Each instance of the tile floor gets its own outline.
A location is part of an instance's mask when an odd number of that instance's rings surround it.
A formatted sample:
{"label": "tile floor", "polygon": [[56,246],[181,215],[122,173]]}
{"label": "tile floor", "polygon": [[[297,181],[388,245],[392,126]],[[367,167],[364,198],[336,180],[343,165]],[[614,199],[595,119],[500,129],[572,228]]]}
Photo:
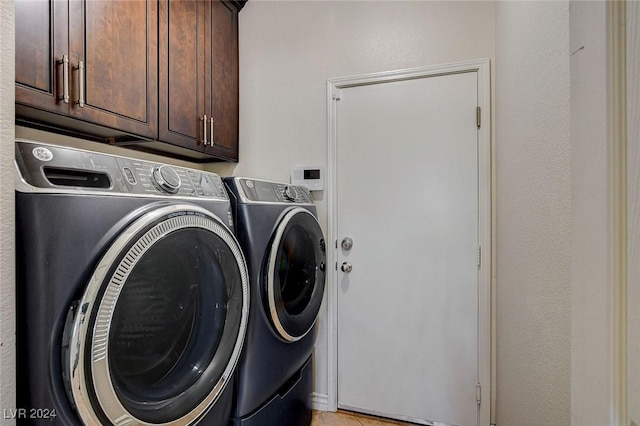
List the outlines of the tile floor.
{"label": "tile floor", "polygon": [[411,425],[413,424],[371,416],[353,413],[346,411],[331,412],[315,411],[314,410],[312,419],[311,426],[380,426]]}

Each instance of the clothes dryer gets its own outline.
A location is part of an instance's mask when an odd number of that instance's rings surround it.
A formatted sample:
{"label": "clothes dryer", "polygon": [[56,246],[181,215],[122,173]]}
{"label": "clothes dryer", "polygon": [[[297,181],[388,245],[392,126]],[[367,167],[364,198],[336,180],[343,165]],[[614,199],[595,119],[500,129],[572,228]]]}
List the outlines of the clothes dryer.
{"label": "clothes dryer", "polygon": [[93,424],[110,425],[188,425],[197,423],[220,426],[228,424],[233,394],[233,374],[244,340],[248,317],[249,293],[246,264],[232,229],[232,218],[228,196],[219,175],[186,168],[27,141],[16,141],[17,314],[17,419],[31,424],[40,421],[64,425]]}
{"label": "clothes dryer", "polygon": [[306,188],[248,178],[225,178],[233,205],[238,239],[247,259],[250,277],[251,299],[250,315],[245,347],[240,359],[236,378],[237,390],[232,419],[233,424],[247,426],[298,426],[309,424],[311,420],[312,364],[311,360],[315,337],[315,324],[324,295],[326,251],[324,236],[317,220],[316,208]]}

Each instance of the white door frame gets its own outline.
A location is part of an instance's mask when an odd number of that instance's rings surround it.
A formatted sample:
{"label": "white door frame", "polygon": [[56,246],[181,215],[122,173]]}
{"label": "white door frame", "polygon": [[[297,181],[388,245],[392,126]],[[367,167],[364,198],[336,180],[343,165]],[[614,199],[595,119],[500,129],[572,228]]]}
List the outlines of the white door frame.
{"label": "white door frame", "polygon": [[480,424],[488,426],[490,422],[491,390],[491,267],[492,263],[491,212],[491,136],[490,91],[490,65],[489,58],[471,61],[369,74],[327,80],[327,114],[328,118],[327,139],[327,161],[328,240],[327,263],[329,272],[327,276],[328,328],[327,408],[331,411],[337,411],[338,389],[337,371],[338,310],[337,273],[333,265],[337,265],[337,138],[336,103],[341,89],[351,87],[450,74],[477,72],[478,80],[478,105],[481,109],[481,125],[478,131],[478,192],[479,212],[478,236],[481,247],[482,260],[478,275],[478,326],[478,376],[482,391],[482,403],[480,407]]}

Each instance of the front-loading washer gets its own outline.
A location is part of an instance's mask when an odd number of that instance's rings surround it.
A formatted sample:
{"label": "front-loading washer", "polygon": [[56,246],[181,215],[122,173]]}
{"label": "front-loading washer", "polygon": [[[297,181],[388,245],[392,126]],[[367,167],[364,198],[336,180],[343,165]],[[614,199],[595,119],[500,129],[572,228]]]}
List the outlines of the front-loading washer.
{"label": "front-loading washer", "polygon": [[249,304],[248,275],[244,258],[234,233],[229,199],[219,175],[198,170],[34,142],[20,140],[16,142],[17,334],[17,420],[29,423],[124,425],[187,425],[196,423],[219,426],[228,424],[233,396],[233,375],[245,337]]}
{"label": "front-loading washer", "polygon": [[326,251],[324,236],[318,221],[316,208],[306,188],[263,180],[235,177],[223,179],[228,186],[234,211],[237,237],[246,256],[250,277],[251,298],[249,322],[245,344],[236,375],[237,389],[231,424],[247,426],[306,426],[311,422],[312,355],[315,338],[315,324],[324,295]]}

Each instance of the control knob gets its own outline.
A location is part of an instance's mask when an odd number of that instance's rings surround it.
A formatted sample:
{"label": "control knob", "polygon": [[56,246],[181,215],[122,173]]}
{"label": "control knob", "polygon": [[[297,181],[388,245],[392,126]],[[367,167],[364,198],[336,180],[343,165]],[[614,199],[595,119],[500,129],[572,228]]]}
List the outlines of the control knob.
{"label": "control knob", "polygon": [[155,183],[164,191],[172,194],[177,193],[179,189],[181,184],[181,180],[179,176],[175,170],[171,167],[166,165],[162,165],[155,168],[153,171],[152,177]]}
{"label": "control knob", "polygon": [[298,197],[298,192],[295,186],[287,186],[284,192],[285,198],[291,201],[295,201]]}

